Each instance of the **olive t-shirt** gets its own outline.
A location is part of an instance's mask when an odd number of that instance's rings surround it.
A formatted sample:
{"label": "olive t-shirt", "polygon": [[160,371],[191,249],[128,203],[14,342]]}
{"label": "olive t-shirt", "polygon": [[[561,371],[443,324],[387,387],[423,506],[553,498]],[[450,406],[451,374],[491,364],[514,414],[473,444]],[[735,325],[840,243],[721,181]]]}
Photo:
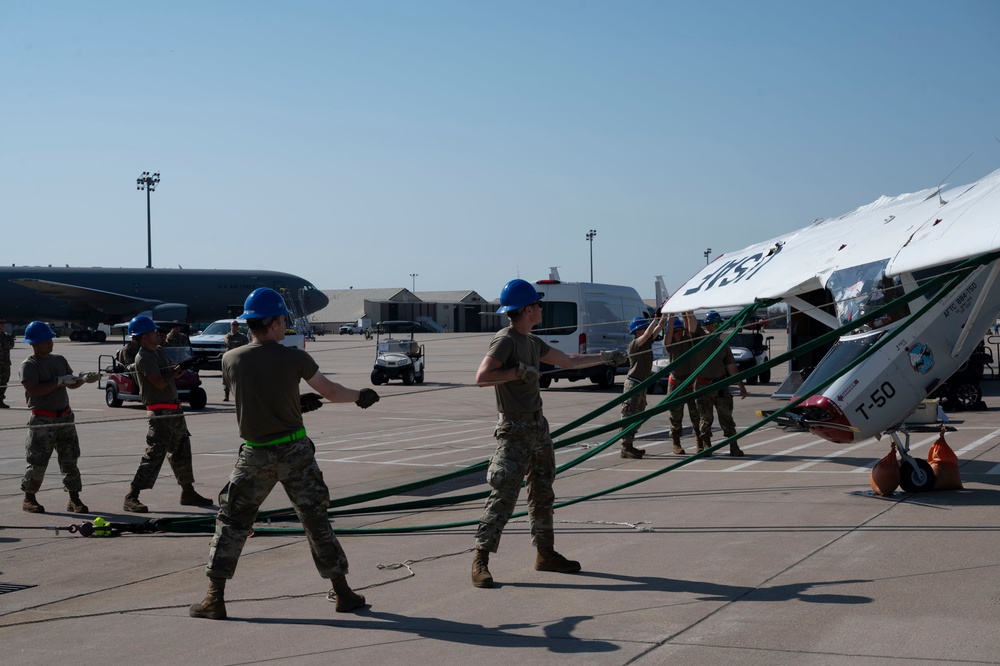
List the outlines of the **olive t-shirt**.
{"label": "olive t-shirt", "polygon": [[[60,376],[74,374],[64,356],[50,353],[46,358],[39,358],[33,355],[28,356],[19,366],[19,374],[22,381],[33,381],[41,384],[50,383]],[[68,392],[65,386],[61,386],[45,396],[33,397],[25,391],[27,406],[32,409],[56,412],[69,408]]]}
{"label": "olive t-shirt", "polygon": [[[727,345],[723,345],[723,339],[719,338],[714,341],[706,345],[697,356],[697,367],[713,354],[716,354],[705,368],[699,375],[700,379],[714,381],[728,376],[727,365],[734,362],[731,350]],[[722,347],[722,351],[717,351]]]}
{"label": "olive t-shirt", "polygon": [[628,345],[627,352],[630,363],[630,368],[627,376],[638,381],[646,380],[652,373],[653,362],[652,347],[655,340],[653,336],[643,345],[638,344],[638,337],[633,338]]}
{"label": "olive t-shirt", "polygon": [[[139,385],[141,400],[144,405],[149,405],[167,403],[178,403],[178,394],[173,376],[166,373],[166,369],[175,364],[160,346],[153,351],[141,347],[135,357],[136,378]],[[162,389],[157,388],[148,380],[147,375],[154,375],[160,373],[168,384]]]}
{"label": "olive t-shirt", "polygon": [[[676,343],[666,345],[666,349],[670,357],[672,363],[676,363],[676,360],[693,347],[695,342],[689,332],[685,329],[682,340]],[[700,364],[697,359],[697,356],[691,356],[682,363],[674,366],[670,372],[676,377],[687,378]],[[695,334],[695,338],[699,336],[699,330],[704,335],[703,329],[698,328]]]}
{"label": "olive t-shirt", "polygon": [[[551,347],[545,342],[533,334],[521,334],[511,327],[506,327],[498,332],[493,339],[487,355],[500,361],[503,369],[517,368],[520,362],[535,368],[539,368],[541,357],[547,354]],[[538,380],[530,381],[516,379],[495,385],[498,412],[510,413],[539,411],[542,407]]]}
{"label": "olive t-shirt", "polygon": [[274,341],[251,343],[226,352],[222,359],[222,373],[234,392],[237,418],[241,437],[250,442],[263,443],[292,434],[303,427],[299,394],[299,381],[311,379],[320,367],[306,351],[283,346]]}

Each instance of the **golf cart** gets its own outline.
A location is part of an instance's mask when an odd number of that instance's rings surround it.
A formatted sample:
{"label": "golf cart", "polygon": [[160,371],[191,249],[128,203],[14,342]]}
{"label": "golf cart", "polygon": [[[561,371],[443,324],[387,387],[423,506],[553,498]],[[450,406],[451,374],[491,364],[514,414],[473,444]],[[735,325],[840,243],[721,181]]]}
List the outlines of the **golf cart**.
{"label": "golf cart", "polygon": [[[98,357],[98,369],[103,375],[96,385],[105,392],[106,404],[110,407],[121,407],[124,401],[140,401],[139,387],[134,371],[130,371],[118,361],[115,355],[103,354]],[[188,403],[193,410],[202,410],[207,405],[207,396],[198,373],[198,367],[202,364],[200,358],[195,358],[189,346],[162,347],[173,364],[184,365],[185,371],[175,381],[179,401]],[[124,337],[126,324],[114,326],[121,329]]]}
{"label": "golf cart", "polygon": [[[376,359],[371,375],[371,382],[376,386],[399,378],[405,385],[419,384],[424,382],[425,360],[424,347],[414,340],[414,332],[422,328],[417,322],[402,320],[380,321],[376,326]],[[409,335],[407,337],[393,337],[393,334]]]}

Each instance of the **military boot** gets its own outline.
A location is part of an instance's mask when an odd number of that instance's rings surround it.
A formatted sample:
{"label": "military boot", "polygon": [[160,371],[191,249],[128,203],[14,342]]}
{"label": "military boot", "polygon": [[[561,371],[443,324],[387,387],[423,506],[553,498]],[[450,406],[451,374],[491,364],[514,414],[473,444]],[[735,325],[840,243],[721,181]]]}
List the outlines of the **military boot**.
{"label": "military boot", "polygon": [[622,444],[620,455],[621,458],[637,459],[641,459],[645,453],[644,449],[635,448],[632,443]]}
{"label": "military boot", "polygon": [[189,616],[196,618],[200,618],[224,620],[227,616],[224,599],[224,591],[226,582],[226,578],[214,577],[210,577],[210,582],[207,595],[201,602],[191,605],[189,609]]}
{"label": "military boot", "polygon": [[736,441],[729,444],[729,455],[732,457],[744,457],[745,455],[743,451],[739,447]]}
{"label": "military boot", "polygon": [[549,571],[561,573],[575,573],[581,571],[581,566],[579,562],[567,559],[550,547],[545,548],[539,547],[537,551],[535,566],[535,570],[540,571]]}
{"label": "military boot", "polygon": [[673,453],[680,455],[686,455],[686,453],[682,447],[680,443],[681,438],[680,434],[672,434],[673,448]]}
{"label": "military boot", "polygon": [[44,507],[38,503],[34,493],[26,493],[22,505],[22,509],[27,512],[36,513],[44,513],[45,511]]}
{"label": "military boot", "polygon": [[76,513],[85,513],[89,512],[89,508],[83,503],[77,492],[71,492],[69,500],[67,504],[67,510]]}
{"label": "military boot", "polygon": [[328,600],[336,602],[335,610],[338,612],[349,612],[364,607],[366,603],[364,596],[356,593],[349,587],[345,576],[340,576],[332,579],[332,588],[327,596]]}
{"label": "military boot", "polygon": [[144,513],[148,512],[148,507],[139,501],[139,490],[132,486],[129,493],[126,496],[123,503],[123,510],[130,512],[140,513]]}
{"label": "military boot", "polygon": [[482,549],[476,549],[471,572],[472,581],[474,586],[480,588],[493,588],[494,580],[488,569],[489,552]]}
{"label": "military boot", "polygon": [[213,505],[213,501],[211,499],[201,496],[195,490],[192,484],[186,484],[182,486],[182,492],[180,500],[180,505],[191,506],[209,506]]}
{"label": "military boot", "polygon": [[705,451],[704,457],[711,457],[712,453],[708,450],[711,445],[710,439],[704,438],[699,435],[697,438],[697,450],[700,452]]}

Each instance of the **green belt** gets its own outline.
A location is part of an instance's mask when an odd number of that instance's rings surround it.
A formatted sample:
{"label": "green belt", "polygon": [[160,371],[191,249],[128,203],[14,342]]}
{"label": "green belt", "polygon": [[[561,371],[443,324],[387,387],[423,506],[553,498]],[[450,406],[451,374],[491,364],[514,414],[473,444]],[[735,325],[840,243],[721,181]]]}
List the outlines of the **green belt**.
{"label": "green belt", "polygon": [[252,447],[263,447],[294,442],[306,438],[306,430],[304,427],[286,436],[269,441],[260,443],[245,441],[246,445]]}

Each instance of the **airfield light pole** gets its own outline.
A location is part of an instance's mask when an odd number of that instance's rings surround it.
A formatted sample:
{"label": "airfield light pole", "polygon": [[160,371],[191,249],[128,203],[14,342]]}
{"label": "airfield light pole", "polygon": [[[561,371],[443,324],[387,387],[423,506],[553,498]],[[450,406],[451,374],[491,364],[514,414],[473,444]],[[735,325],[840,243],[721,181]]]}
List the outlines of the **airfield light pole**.
{"label": "airfield light pole", "polygon": [[144,171],[137,180],[137,190],[145,190],[147,194],[147,243],[148,257],[147,268],[152,268],[151,251],[151,220],[150,193],[155,190],[156,186],[160,181],[160,173],[158,172],[151,174],[147,171]]}
{"label": "airfield light pole", "polygon": [[586,234],[586,238],[590,245],[590,281],[592,284],[594,280],[593,273],[593,240],[597,233],[597,230],[592,229]]}
{"label": "airfield light pole", "polygon": [[712,250],[711,248],[707,248],[704,252],[703,254],[705,258],[707,266],[709,264],[709,260]]}
{"label": "airfield light pole", "polygon": [[411,292],[415,294],[415,278],[419,275],[415,273],[411,273],[410,276],[412,281]]}

